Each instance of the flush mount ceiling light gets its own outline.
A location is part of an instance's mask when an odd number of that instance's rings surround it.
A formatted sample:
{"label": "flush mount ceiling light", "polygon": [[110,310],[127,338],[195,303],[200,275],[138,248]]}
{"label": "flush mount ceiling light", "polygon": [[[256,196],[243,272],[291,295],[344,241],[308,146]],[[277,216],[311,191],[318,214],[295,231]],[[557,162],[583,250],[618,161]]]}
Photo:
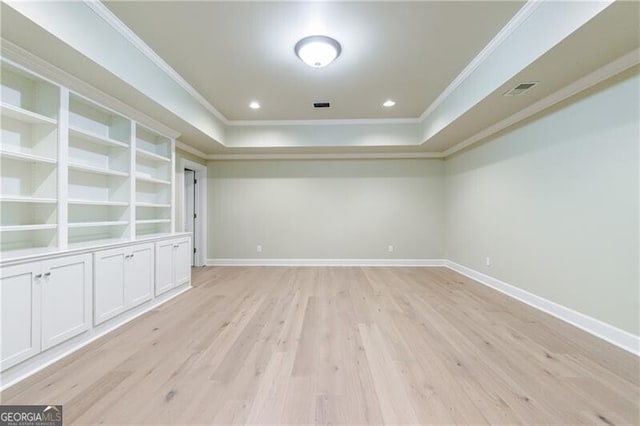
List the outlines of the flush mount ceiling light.
{"label": "flush mount ceiling light", "polygon": [[386,101],[383,104],[384,107],[393,107],[396,103],[396,102],[390,99]]}
{"label": "flush mount ceiling light", "polygon": [[341,54],[341,46],[336,40],[326,36],[318,35],[311,36],[306,37],[297,42],[294,49],[296,54],[303,62],[312,67],[319,68],[327,66]]}
{"label": "flush mount ceiling light", "polygon": [[260,108],[260,104],[256,101],[252,101],[249,105],[250,108],[253,109],[258,109]]}

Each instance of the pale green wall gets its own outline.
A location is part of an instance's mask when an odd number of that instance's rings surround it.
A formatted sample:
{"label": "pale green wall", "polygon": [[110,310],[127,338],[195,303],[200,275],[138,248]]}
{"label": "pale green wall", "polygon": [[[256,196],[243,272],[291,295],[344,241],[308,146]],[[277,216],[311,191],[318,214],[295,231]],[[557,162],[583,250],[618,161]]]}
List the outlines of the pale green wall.
{"label": "pale green wall", "polygon": [[[446,160],[446,258],[635,334],[639,334],[639,166],[639,107],[640,79],[637,74],[628,74],[595,89],[491,141]],[[492,265],[487,267],[484,260],[491,256]]]}
{"label": "pale green wall", "polygon": [[176,220],[175,224],[176,228],[176,232],[180,232],[184,231],[183,212],[183,208],[184,176],[182,161],[184,159],[200,164],[205,165],[205,160],[187,152],[176,148],[175,165],[175,208]]}
{"label": "pale green wall", "polygon": [[[484,143],[445,160],[208,161],[208,258],[298,258],[423,259],[446,258],[637,335],[640,334],[639,267],[639,104],[640,82],[636,69],[600,85]],[[385,250],[390,243],[396,247],[392,255]],[[256,253],[256,244],[263,245],[263,253]],[[485,258],[491,257],[492,266],[485,266]]]}
{"label": "pale green wall", "polygon": [[[443,162],[439,160],[332,160],[328,161],[212,161],[208,163],[208,181],[209,201],[208,208],[209,258],[355,258],[366,259],[401,258],[433,259],[443,257]],[[256,253],[256,244],[263,245],[263,253]],[[387,245],[394,245],[395,252],[387,253]]]}

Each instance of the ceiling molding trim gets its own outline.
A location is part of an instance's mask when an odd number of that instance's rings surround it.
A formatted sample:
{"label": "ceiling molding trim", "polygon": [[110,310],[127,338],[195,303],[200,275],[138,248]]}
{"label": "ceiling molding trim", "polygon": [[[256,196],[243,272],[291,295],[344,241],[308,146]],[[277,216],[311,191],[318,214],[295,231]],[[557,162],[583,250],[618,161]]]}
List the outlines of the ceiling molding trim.
{"label": "ceiling molding trim", "polygon": [[364,159],[440,159],[444,158],[443,153],[431,152],[409,152],[405,153],[399,152],[391,152],[387,153],[333,153],[285,154],[216,154],[208,155],[206,159],[211,160],[341,160]]}
{"label": "ceiling molding trim", "polygon": [[503,120],[479,132],[460,143],[442,152],[443,157],[448,157],[481,141],[507,128],[579,93],[588,89],[632,67],[640,64],[640,49],[635,49],[610,63],[600,68],[531,105]]}
{"label": "ceiling molding trim", "polygon": [[386,119],[328,119],[294,120],[232,120],[227,123],[229,126],[238,127],[278,126],[299,126],[322,125],[375,125],[382,124],[386,125],[397,124],[419,124],[421,119],[415,118],[392,118]]}
{"label": "ceiling molding trim", "polygon": [[178,132],[123,102],[59,68],[7,40],[0,38],[1,56],[22,68],[26,67],[28,71],[40,74],[46,79],[57,85],[62,85],[74,92],[95,102],[100,103],[104,106],[128,117],[139,123],[174,139],[182,135]]}
{"label": "ceiling molding trim", "polygon": [[517,28],[523,24],[540,5],[544,1],[540,0],[529,0],[481,51],[445,89],[429,106],[417,120],[422,121],[430,114],[465,80],[514,32]]}
{"label": "ceiling molding trim", "polygon": [[169,77],[183,89],[192,96],[204,107],[226,125],[229,125],[229,120],[211,104],[176,71],[167,63],[114,14],[103,4],[99,1],[93,0],[82,0],[88,7],[105,21],[150,60]]}
{"label": "ceiling molding trim", "polygon": [[[594,2],[556,2],[552,0],[543,0],[536,2],[538,6],[529,10],[528,17],[520,22],[520,26],[512,26],[511,34],[493,49],[467,78],[462,81],[421,123],[421,145],[428,145],[431,138],[449,126],[523,70],[545,54],[608,7],[615,0],[606,0]],[[544,37],[539,37],[540,32],[544,32]]]}
{"label": "ceiling molding trim", "polygon": [[175,143],[176,148],[182,150],[198,157],[205,160],[207,159],[209,155],[203,152],[198,149],[184,143],[180,141],[176,140]]}

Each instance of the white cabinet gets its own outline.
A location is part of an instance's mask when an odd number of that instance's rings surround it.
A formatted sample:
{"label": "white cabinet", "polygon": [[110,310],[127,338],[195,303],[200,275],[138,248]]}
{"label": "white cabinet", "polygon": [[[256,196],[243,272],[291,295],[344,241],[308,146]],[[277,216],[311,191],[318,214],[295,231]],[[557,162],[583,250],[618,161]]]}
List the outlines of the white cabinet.
{"label": "white cabinet", "polygon": [[124,311],[125,307],[124,291],[125,283],[125,265],[127,253],[126,249],[120,248],[100,251],[94,254],[94,265],[95,269],[94,282],[94,324],[99,324],[115,316]]}
{"label": "white cabinet", "polygon": [[148,243],[128,247],[99,251],[94,254],[95,268],[94,315],[94,324],[99,324],[125,311],[141,304],[151,299],[154,280],[154,244]]}
{"label": "white cabinet", "polygon": [[157,296],[171,289],[186,283],[190,282],[191,272],[191,252],[192,248],[189,237],[186,238],[167,240],[156,243],[156,278],[155,295]]}
{"label": "white cabinet", "polygon": [[43,351],[81,333],[89,329],[90,325],[92,268],[91,254],[80,255],[55,259],[42,262],[43,277],[40,281],[42,293],[41,320],[42,344]]}
{"label": "white cabinet", "polygon": [[61,254],[57,253],[44,254],[18,260],[0,259],[0,382],[8,376],[20,377],[35,366],[42,367],[64,351],[77,349],[106,330],[104,326],[95,327],[117,316],[109,326],[126,321],[140,312],[151,308],[160,302],[155,296],[178,287],[186,288],[190,281],[191,243],[188,233],[167,237],[153,237],[145,241],[113,244]]}
{"label": "white cabinet", "polygon": [[129,260],[126,267],[125,296],[126,306],[132,308],[141,304],[153,298],[154,275],[154,248],[153,244],[145,244],[132,247]]}
{"label": "white cabinet", "polygon": [[0,370],[4,370],[40,352],[40,288],[37,282],[42,275],[40,271],[40,262],[35,264],[31,263],[1,269],[0,275],[0,309],[1,335]]}
{"label": "white cabinet", "polygon": [[84,254],[22,264],[2,269],[0,282],[2,346],[0,370],[4,370],[38,353],[84,332],[90,328],[90,299],[92,268],[91,255]]}

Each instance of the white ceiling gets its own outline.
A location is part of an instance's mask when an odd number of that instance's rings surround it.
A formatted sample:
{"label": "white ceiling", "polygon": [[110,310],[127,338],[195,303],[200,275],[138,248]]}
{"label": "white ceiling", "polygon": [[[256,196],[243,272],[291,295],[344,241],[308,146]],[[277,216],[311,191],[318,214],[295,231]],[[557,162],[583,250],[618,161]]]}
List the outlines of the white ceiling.
{"label": "white ceiling", "polygon": [[[419,117],[429,105],[512,17],[525,2],[519,1],[356,2],[255,2],[109,1],[104,4],[229,120],[266,120],[335,119]],[[294,55],[294,45],[299,39],[312,34],[330,35],[342,44],[342,55],[326,68],[316,69],[306,66]],[[314,101],[331,101],[331,109],[315,110],[311,106]],[[248,108],[249,101],[256,99],[263,106],[258,112]],[[383,108],[381,103],[390,98],[397,102],[394,108]]]}
{"label": "white ceiling", "polygon": [[[189,114],[182,114],[104,66],[79,51],[77,46],[52,34],[4,2],[0,3],[2,40],[11,42],[181,133],[180,141],[208,155],[321,155],[406,153],[439,155],[476,137],[486,129],[524,109],[630,52],[637,64],[640,41],[640,1],[616,1],[521,70],[511,75],[436,133],[421,139],[418,118],[521,7],[522,3],[479,1],[471,3],[447,2],[382,3],[378,2],[282,2],[109,2],[108,7],[209,102],[229,120],[295,120],[289,123],[266,121],[258,126],[226,121],[223,139],[216,139]],[[296,40],[307,34],[304,25],[320,8],[336,27],[326,31],[343,42],[344,54],[326,69],[311,69],[302,64],[292,52]],[[397,125],[398,133],[384,119],[342,127],[341,118],[411,118],[413,124]],[[503,93],[520,81],[538,80],[541,83],[522,97],[503,97]],[[330,111],[311,111],[308,106],[321,93],[334,93]],[[336,118],[339,123],[298,126],[296,119]],[[390,110],[381,108],[380,103],[391,96],[399,103]],[[379,41],[383,51],[361,48],[371,40]],[[249,110],[247,103],[256,98],[264,107],[258,111]],[[120,63],[131,60],[123,55]],[[471,91],[484,89],[473,85]]]}

